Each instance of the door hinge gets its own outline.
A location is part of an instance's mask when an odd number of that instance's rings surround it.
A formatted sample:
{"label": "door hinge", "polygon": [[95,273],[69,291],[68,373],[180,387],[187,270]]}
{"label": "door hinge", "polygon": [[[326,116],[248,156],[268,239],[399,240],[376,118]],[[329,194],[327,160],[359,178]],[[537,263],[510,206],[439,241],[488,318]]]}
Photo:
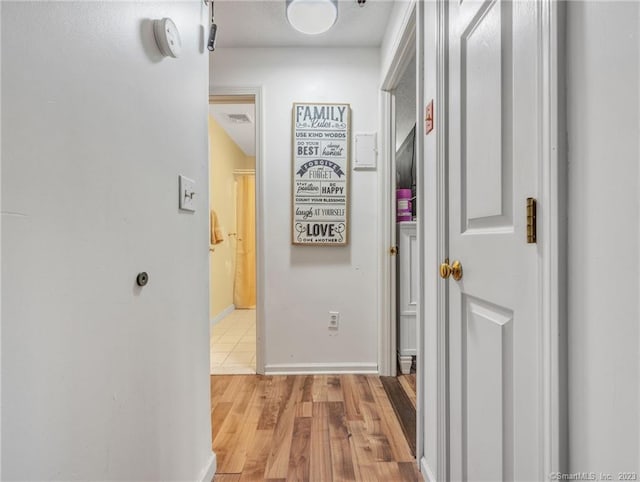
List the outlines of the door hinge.
{"label": "door hinge", "polygon": [[537,230],[536,213],[537,203],[535,198],[529,197],[531,198],[527,198],[526,207],[526,214],[527,224],[526,222],[527,230],[527,243],[532,244],[536,243],[537,234]]}

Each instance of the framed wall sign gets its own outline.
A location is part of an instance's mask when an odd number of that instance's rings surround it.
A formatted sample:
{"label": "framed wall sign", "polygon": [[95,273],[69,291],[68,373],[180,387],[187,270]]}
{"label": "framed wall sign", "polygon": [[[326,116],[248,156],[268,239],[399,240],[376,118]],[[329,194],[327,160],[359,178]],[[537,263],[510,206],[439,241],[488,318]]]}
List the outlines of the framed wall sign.
{"label": "framed wall sign", "polygon": [[292,216],[292,243],[298,245],[344,246],[348,244],[348,232],[350,132],[350,104],[329,104],[293,103],[293,127]]}

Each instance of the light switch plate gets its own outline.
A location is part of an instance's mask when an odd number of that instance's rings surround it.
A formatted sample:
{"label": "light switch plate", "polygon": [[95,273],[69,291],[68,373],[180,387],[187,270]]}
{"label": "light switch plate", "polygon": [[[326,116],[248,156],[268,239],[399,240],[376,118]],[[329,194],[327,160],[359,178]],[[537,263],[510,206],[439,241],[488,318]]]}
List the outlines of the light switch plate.
{"label": "light switch plate", "polygon": [[181,175],[179,177],[179,208],[186,211],[195,212],[196,200],[197,194],[195,190],[195,181],[191,179]]}

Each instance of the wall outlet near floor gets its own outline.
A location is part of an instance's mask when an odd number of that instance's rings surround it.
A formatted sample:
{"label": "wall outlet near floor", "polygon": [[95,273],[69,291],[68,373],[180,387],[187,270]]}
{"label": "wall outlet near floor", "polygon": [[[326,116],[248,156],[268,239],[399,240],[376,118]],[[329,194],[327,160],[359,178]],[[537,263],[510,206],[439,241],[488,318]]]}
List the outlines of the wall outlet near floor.
{"label": "wall outlet near floor", "polygon": [[329,329],[332,329],[337,330],[339,325],[340,313],[336,311],[330,311],[329,314],[329,320],[328,325]]}

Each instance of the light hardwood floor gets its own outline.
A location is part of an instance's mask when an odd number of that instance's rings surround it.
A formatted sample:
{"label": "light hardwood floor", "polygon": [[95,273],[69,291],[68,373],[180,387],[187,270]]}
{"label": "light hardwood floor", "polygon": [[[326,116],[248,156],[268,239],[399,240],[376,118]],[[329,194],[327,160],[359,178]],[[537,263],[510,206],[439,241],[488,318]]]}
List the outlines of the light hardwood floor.
{"label": "light hardwood floor", "polygon": [[219,375],[211,377],[213,448],[217,455],[217,468],[216,482],[268,481],[336,481],[393,482],[422,480],[406,440],[379,377],[362,375],[270,376]]}
{"label": "light hardwood floor", "polygon": [[402,375],[398,375],[398,379],[405,392],[409,398],[415,411],[416,408],[416,374],[414,373],[412,374]]}

